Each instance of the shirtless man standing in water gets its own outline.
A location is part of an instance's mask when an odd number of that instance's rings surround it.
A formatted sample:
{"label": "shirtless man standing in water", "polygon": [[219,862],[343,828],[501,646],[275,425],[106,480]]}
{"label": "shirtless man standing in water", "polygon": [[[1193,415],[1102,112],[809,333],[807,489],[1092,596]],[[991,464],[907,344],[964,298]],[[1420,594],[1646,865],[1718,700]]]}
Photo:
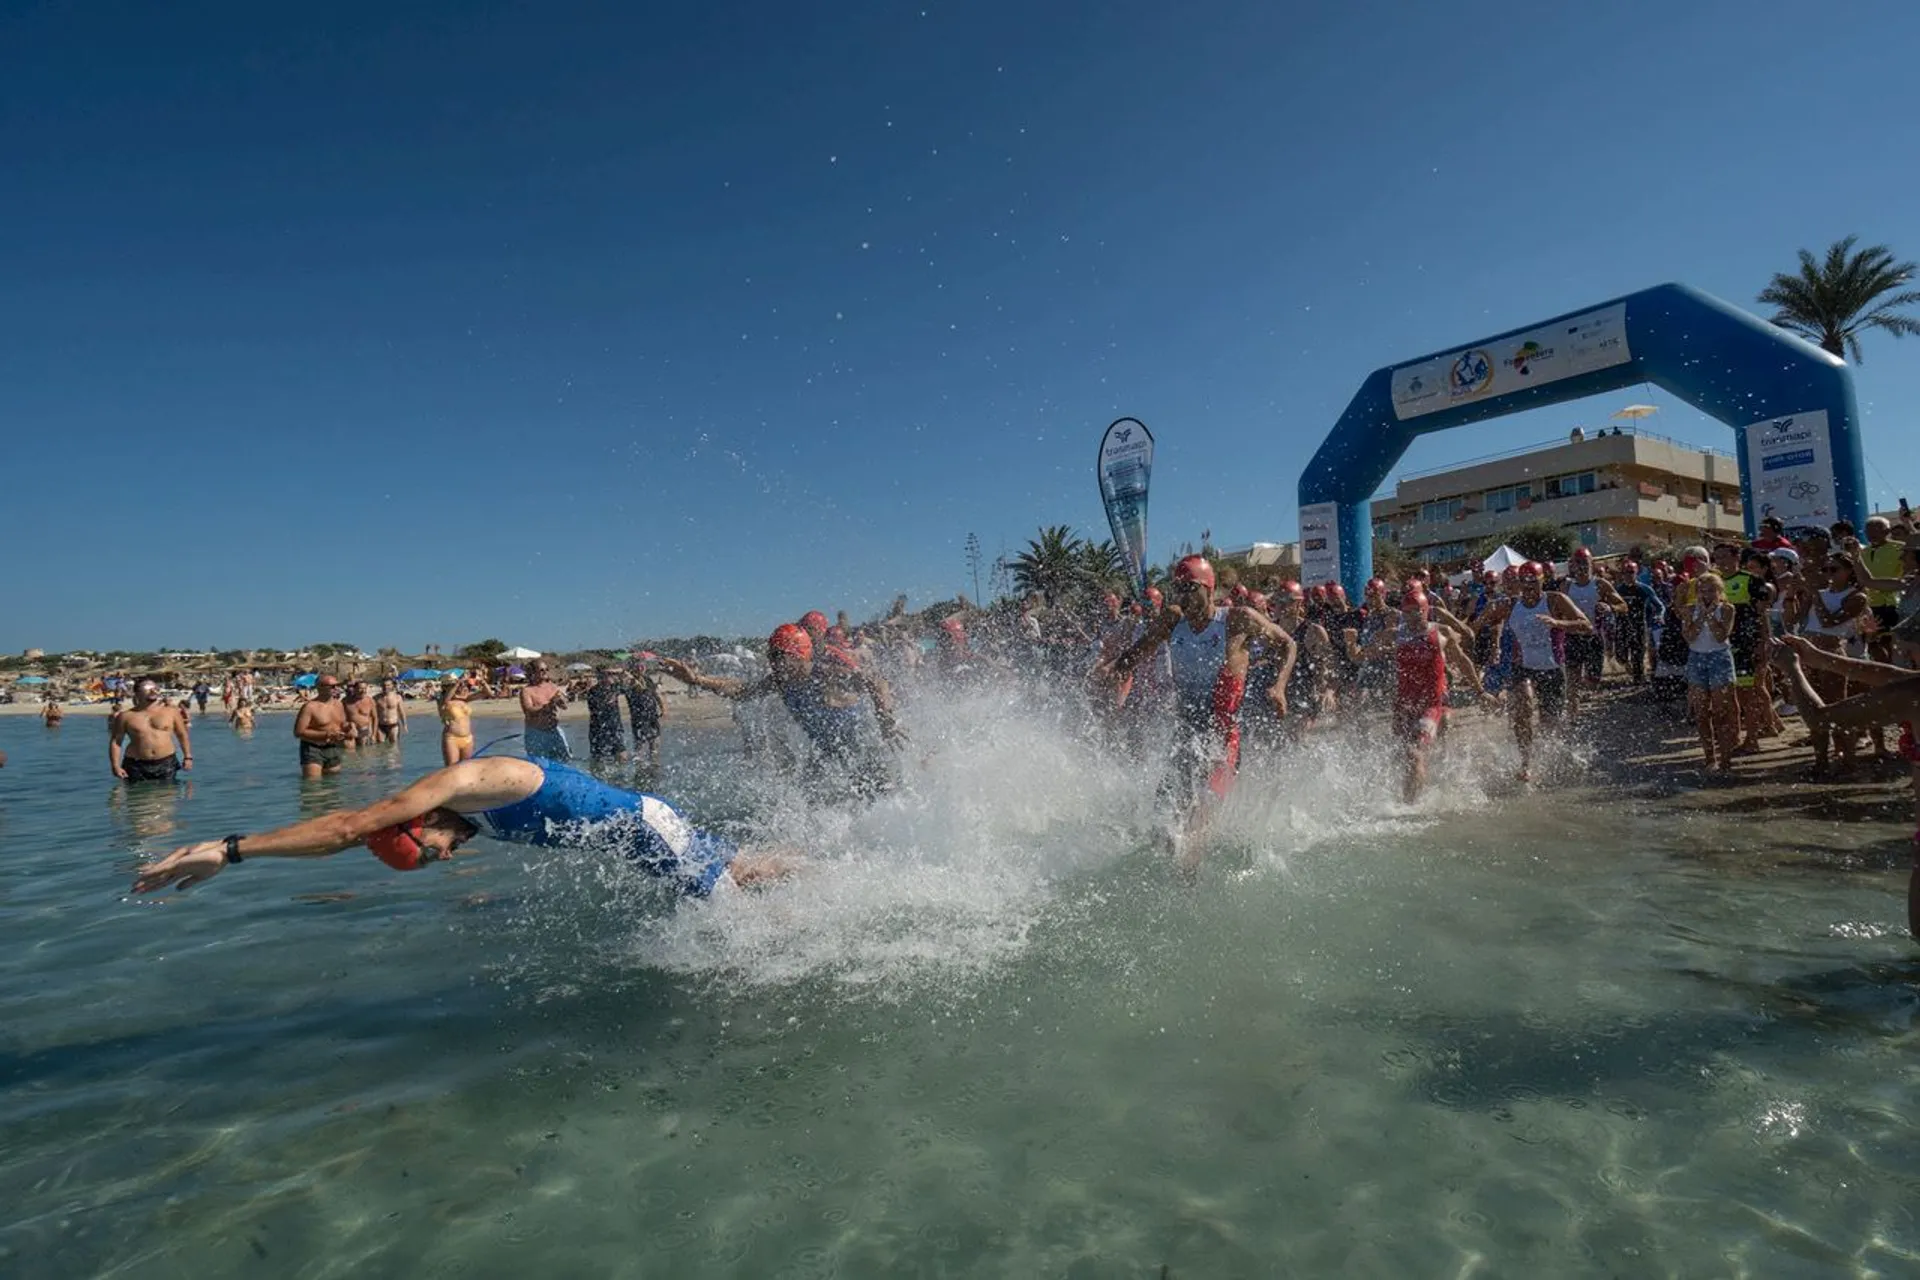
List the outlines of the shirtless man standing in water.
{"label": "shirtless man standing in water", "polygon": [[530,758],[566,761],[571,759],[569,745],[559,726],[558,715],[570,704],[565,690],[551,680],[549,664],[543,660],[533,660],[527,667],[528,683],[521,689],[519,700],[523,715],[523,747]]}
{"label": "shirtless man standing in water", "polygon": [[349,686],[347,699],[342,704],[352,731],[348,744],[352,749],[371,745],[374,740],[376,709],[375,701],[363,682],[356,680]]}
{"label": "shirtless man standing in water", "polygon": [[404,701],[397,689],[397,682],[393,677],[383,679],[380,694],[375,698],[378,739],[385,744],[395,744],[406,727],[406,717]]}
{"label": "shirtless man standing in water", "polygon": [[303,779],[313,779],[340,772],[344,757],[344,744],[352,734],[344,708],[338,697],[338,680],[330,674],[318,677],[314,699],[302,705],[295,719],[293,731],[300,744],[299,752]]}
{"label": "shirtless man standing in water", "polygon": [[[180,712],[160,698],[158,684],[150,678],[142,678],[134,683],[131,707],[111,715],[109,761],[114,777],[130,782],[170,782],[180,769],[191,771],[193,760],[188,727]],[[179,757],[175,753],[175,742],[179,744]]]}

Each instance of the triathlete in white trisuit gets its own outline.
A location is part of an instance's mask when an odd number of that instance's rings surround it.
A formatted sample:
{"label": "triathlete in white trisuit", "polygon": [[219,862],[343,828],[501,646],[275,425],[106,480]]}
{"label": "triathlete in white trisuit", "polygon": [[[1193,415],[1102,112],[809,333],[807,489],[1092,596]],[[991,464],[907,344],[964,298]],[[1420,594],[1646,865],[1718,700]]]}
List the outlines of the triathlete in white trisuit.
{"label": "triathlete in white trisuit", "polygon": [[1536,706],[1542,731],[1559,724],[1565,710],[1565,673],[1552,641],[1556,630],[1571,635],[1592,635],[1593,624],[1563,593],[1543,591],[1545,567],[1537,561],[1521,565],[1516,576],[1520,593],[1492,607],[1488,625],[1503,624],[1516,641],[1517,661],[1511,675],[1511,722],[1521,757],[1520,780],[1531,779]]}
{"label": "triathlete in white trisuit", "polygon": [[1580,695],[1584,688],[1598,689],[1603,680],[1605,642],[1598,631],[1602,608],[1624,615],[1627,605],[1611,583],[1594,575],[1591,550],[1579,546],[1573,551],[1569,565],[1569,575],[1562,592],[1597,629],[1591,634],[1569,634],[1564,645],[1568,681],[1567,710],[1570,716],[1578,712]]}

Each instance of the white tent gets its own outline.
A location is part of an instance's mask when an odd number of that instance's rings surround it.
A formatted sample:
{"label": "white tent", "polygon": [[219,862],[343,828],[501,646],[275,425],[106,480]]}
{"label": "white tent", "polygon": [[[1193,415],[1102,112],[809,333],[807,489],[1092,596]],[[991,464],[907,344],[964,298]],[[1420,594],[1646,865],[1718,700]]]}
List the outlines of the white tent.
{"label": "white tent", "polygon": [[504,650],[500,656],[505,660],[520,662],[539,658],[543,655],[539,652],[524,647],[516,646]]}
{"label": "white tent", "polygon": [[1507,545],[1503,544],[1481,563],[1483,572],[1500,573],[1510,567],[1516,567],[1526,563],[1528,559]]}

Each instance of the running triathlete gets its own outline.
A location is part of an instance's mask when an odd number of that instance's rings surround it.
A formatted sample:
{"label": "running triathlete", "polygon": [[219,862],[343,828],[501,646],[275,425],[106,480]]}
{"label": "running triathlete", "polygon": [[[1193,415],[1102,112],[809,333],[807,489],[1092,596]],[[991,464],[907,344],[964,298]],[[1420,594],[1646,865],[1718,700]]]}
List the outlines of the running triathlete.
{"label": "running triathlete", "polygon": [[133,683],[131,707],[112,714],[109,721],[110,738],[109,753],[110,768],[115,777],[131,783],[172,781],[179,770],[192,771],[193,760],[189,728],[184,714],[161,698],[157,681],[143,677]]}
{"label": "running triathlete", "polygon": [[813,639],[800,624],[782,624],[768,640],[769,675],[751,682],[704,675],[680,659],[660,658],[660,668],[685,684],[738,700],[778,695],[813,747],[806,780],[815,793],[831,793],[842,782],[855,795],[868,798],[892,785],[886,770],[862,745],[862,703],[870,704],[883,741],[894,747],[904,742],[904,735],[895,719],[891,691],[884,680],[832,655],[816,660]]}
{"label": "running triathlete", "polygon": [[1594,625],[1563,593],[1544,591],[1545,565],[1532,561],[1519,566],[1516,576],[1518,595],[1503,600],[1490,611],[1487,625],[1500,625],[1514,638],[1517,659],[1508,677],[1512,726],[1521,759],[1518,777],[1523,782],[1532,779],[1536,709],[1541,733],[1556,727],[1564,720],[1566,676],[1553,641],[1554,633],[1591,635]]}
{"label": "running triathlete", "polygon": [[1238,763],[1239,729],[1237,714],[1245,695],[1251,645],[1256,638],[1270,646],[1281,666],[1272,695],[1280,715],[1286,714],[1283,691],[1294,660],[1294,641],[1287,631],[1249,608],[1214,605],[1216,574],[1206,558],[1193,554],[1176,563],[1172,576],[1173,600],[1114,664],[1114,679],[1123,679],[1164,644],[1171,660],[1175,724],[1173,751],[1158,794],[1172,821],[1170,835],[1180,868],[1191,871],[1205,853],[1199,838],[1216,802],[1229,792]]}
{"label": "running triathlete", "polygon": [[777,877],[792,869],[792,855],[776,851],[748,855],[724,837],[697,829],[663,799],[611,786],[584,772],[556,762],[484,756],[436,770],[401,791],[364,808],[325,815],[260,834],[234,835],[181,848],[139,872],[132,887],[137,894],[204,884],[231,864],[257,857],[322,857],[362,845],[393,869],[405,871],[450,858],[468,840],[483,831],[502,841],[551,848],[617,847],[648,874],[669,881],[687,896],[705,897],[723,878],[744,886]]}
{"label": "running triathlete", "polygon": [[1451,660],[1469,688],[1479,688],[1479,674],[1457,631],[1433,618],[1433,608],[1422,584],[1414,581],[1402,591],[1398,623],[1391,631],[1382,631],[1368,648],[1369,655],[1384,654],[1392,661],[1395,673],[1395,693],[1392,711],[1393,734],[1404,750],[1403,800],[1410,804],[1417,800],[1424,787],[1427,770],[1426,753],[1444,730],[1448,697],[1447,664]]}
{"label": "running triathlete", "polygon": [[1598,630],[1603,606],[1617,615],[1627,612],[1627,604],[1610,582],[1594,574],[1592,553],[1586,546],[1574,548],[1570,558],[1568,578],[1561,591],[1595,627],[1594,631],[1584,634],[1568,633],[1565,644],[1565,659],[1568,676],[1568,716],[1578,714],[1580,694],[1590,688],[1597,692],[1603,680],[1605,649],[1604,641]]}

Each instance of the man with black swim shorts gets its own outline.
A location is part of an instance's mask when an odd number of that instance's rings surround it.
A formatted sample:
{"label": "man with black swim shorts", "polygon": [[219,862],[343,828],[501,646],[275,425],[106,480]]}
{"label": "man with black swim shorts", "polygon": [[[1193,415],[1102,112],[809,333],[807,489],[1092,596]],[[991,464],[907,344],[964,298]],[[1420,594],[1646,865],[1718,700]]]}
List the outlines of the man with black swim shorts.
{"label": "man with black swim shorts", "polygon": [[344,707],[338,697],[338,681],[333,675],[322,675],[317,678],[315,698],[301,706],[295,720],[293,731],[299,745],[302,778],[313,779],[339,772],[344,762],[344,744],[352,733]]}
{"label": "man with black swim shorts", "polygon": [[134,682],[131,707],[114,713],[110,718],[109,762],[114,776],[126,782],[171,782],[180,769],[191,770],[193,758],[186,716],[159,696],[159,684],[149,677]]}

